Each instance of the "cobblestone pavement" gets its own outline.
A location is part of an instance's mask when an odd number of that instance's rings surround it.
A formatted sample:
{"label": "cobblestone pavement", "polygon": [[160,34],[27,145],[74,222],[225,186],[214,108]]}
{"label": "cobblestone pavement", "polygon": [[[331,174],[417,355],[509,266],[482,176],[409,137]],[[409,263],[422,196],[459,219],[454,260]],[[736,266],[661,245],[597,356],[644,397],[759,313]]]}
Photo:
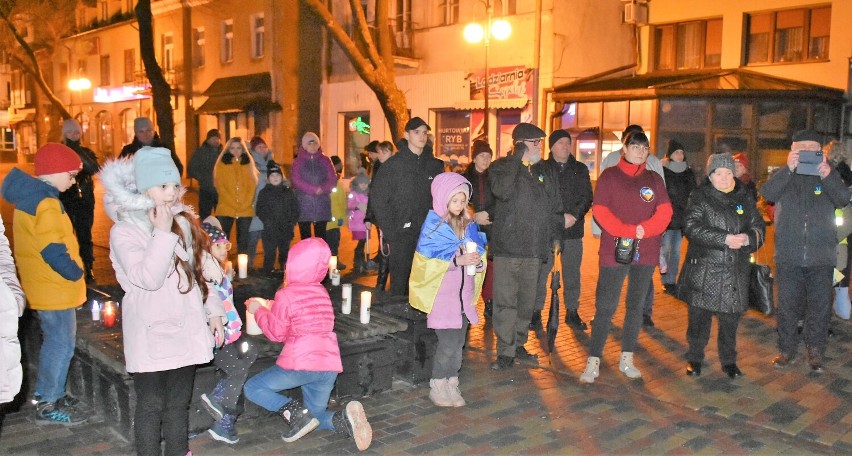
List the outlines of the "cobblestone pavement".
{"label": "cobblestone pavement", "polygon": [[[746,376],[731,381],[720,370],[714,336],[708,345],[704,371],[699,379],[685,376],[686,305],[658,291],[654,311],[655,327],[641,330],[635,362],[643,374],[643,380],[627,380],[617,369],[623,308],[614,316],[614,328],[605,350],[599,379],[591,386],[576,382],[584,367],[590,333],[573,330],[561,323],[553,356],[546,355],[544,332],[531,337],[526,349],[541,356],[539,365],[519,364],[509,371],[490,371],[496,340],[489,322],[471,328],[459,385],[469,405],[453,409],[434,408],[428,399],[428,385],[415,386],[396,380],[392,390],[362,399],[375,433],[370,453],[395,454],[852,454],[852,325],[835,318],[826,358],[826,373],[814,376],[803,361],[780,371],[769,365],[775,351],[774,319],[748,312],[739,327],[739,365]],[[100,416],[93,416],[88,424],[72,428],[35,425],[32,406],[6,413],[0,436],[0,454],[132,454],[130,438],[114,434]],[[237,424],[241,442],[230,447],[202,435],[189,444],[194,454],[334,454],[358,452],[351,440],[327,431],[316,431],[289,445],[280,440],[281,418],[271,415],[243,417]],[[586,237],[580,314],[588,322],[594,315],[594,289],[597,276],[597,241]],[[101,210],[96,217],[96,273],[101,284],[114,281],[108,258],[108,222]],[[344,232],[341,261],[349,265],[354,245]],[[375,276],[344,275],[344,279],[372,286]],[[11,221],[11,210],[4,202],[0,208],[8,227]]]}

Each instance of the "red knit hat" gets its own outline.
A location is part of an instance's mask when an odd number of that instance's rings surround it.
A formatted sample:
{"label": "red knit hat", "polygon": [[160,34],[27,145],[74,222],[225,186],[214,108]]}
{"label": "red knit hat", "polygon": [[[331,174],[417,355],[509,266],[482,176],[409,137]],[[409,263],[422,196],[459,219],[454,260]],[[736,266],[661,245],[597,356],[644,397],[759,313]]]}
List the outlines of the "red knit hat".
{"label": "red knit hat", "polygon": [[750,169],[749,168],[749,161],[747,156],[743,153],[738,153],[733,155],[733,161],[738,162],[743,165],[746,170]]}
{"label": "red knit hat", "polygon": [[77,153],[70,148],[62,144],[56,143],[47,143],[38,150],[34,158],[35,172],[37,176],[77,171],[82,168],[82,163]]}

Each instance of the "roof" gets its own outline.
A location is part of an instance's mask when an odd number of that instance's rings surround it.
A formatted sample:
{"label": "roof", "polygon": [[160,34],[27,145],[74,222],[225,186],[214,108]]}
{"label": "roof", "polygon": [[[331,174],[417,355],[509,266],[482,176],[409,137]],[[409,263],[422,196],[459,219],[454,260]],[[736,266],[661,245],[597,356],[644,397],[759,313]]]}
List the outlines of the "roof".
{"label": "roof", "polygon": [[749,97],[756,98],[777,97],[783,93],[784,97],[818,98],[827,100],[843,102],[843,91],[839,89],[766,75],[761,73],[740,69],[689,71],[670,73],[652,73],[630,76],[601,79],[583,80],[559,86],[553,89],[553,96],[555,101],[612,101],[632,99],[646,99],[681,96],[732,97]]}
{"label": "roof", "polygon": [[199,112],[212,113],[258,111],[281,110],[280,105],[272,100],[271,77],[268,72],[222,78],[216,79],[202,95],[209,97],[197,110]]}

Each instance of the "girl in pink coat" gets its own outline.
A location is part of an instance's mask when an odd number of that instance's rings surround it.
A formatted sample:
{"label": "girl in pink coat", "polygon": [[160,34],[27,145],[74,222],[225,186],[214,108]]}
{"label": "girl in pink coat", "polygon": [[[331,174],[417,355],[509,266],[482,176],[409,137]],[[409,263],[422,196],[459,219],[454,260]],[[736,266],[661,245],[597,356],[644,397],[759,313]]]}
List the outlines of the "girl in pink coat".
{"label": "girl in pink coat", "polygon": [[[360,401],[350,401],[342,411],[333,413],[326,409],[330,395],[342,366],[337,338],[334,332],[334,312],[329,294],[321,282],[328,272],[328,265],[331,253],[326,242],[318,238],[307,238],[294,245],[290,250],[285,269],[285,285],[276,292],[274,300],[268,301],[261,298],[251,298],[246,303],[247,311],[254,314],[257,324],[269,340],[285,343],[275,365],[249,379],[244,388],[246,398],[269,411],[278,413],[290,426],[281,438],[287,443],[295,441],[318,427],[346,434],[353,438],[359,450],[368,449],[372,438],[372,430]],[[285,396],[280,391],[301,387],[303,401]]]}
{"label": "girl in pink coat", "polygon": [[347,199],[347,204],[349,215],[349,221],[348,226],[353,239],[358,241],[354,250],[354,268],[361,273],[365,272],[368,266],[368,262],[365,258],[365,249],[367,234],[365,219],[367,208],[370,181],[363,169],[357,176],[353,178],[350,184],[350,192]]}

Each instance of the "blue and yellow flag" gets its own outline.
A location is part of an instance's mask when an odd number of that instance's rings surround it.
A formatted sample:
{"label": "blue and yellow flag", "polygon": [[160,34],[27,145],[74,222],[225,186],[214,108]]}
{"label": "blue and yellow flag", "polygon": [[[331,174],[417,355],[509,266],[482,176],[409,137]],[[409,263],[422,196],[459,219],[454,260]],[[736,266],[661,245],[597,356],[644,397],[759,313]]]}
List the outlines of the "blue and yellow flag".
{"label": "blue and yellow flag", "polygon": [[[467,228],[463,239],[459,239],[451,227],[438,216],[434,211],[430,210],[422,227],[413,261],[409,284],[409,296],[411,306],[428,314],[432,309],[440,286],[453,258],[460,249],[464,249],[466,242],[471,241],[476,242],[478,251],[483,257],[482,263],[486,264],[485,249],[486,240],[483,233],[479,232],[475,223],[469,224]],[[484,271],[475,275],[474,303],[479,297],[485,275]]]}

